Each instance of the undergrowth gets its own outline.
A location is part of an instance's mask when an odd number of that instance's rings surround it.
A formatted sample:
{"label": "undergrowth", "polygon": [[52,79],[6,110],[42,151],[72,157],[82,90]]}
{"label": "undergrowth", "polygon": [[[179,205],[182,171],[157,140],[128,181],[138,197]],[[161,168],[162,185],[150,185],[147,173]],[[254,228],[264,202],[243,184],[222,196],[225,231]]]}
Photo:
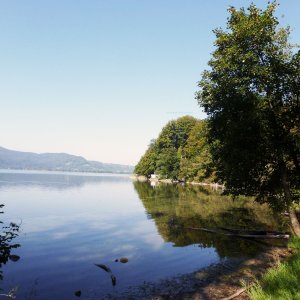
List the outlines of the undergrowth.
{"label": "undergrowth", "polygon": [[294,249],[295,253],[284,262],[279,264],[276,268],[268,270],[264,275],[261,280],[254,285],[248,292],[249,297],[253,300],[300,300],[300,238],[293,237],[289,242],[289,247]]}

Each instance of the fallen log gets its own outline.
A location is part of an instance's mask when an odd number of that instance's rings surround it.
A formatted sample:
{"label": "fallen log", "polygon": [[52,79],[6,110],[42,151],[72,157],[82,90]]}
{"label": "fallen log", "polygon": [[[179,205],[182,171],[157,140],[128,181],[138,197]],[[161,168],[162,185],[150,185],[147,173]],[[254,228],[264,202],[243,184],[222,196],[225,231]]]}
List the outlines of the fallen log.
{"label": "fallen log", "polygon": [[219,229],[233,233],[238,234],[243,234],[260,235],[279,235],[287,234],[289,233],[278,232],[280,231],[275,231],[267,230],[269,231],[263,230],[248,230],[238,229],[234,229],[223,227],[219,227],[216,229]]}
{"label": "fallen log", "polygon": [[237,297],[246,291],[249,287],[245,288],[243,288],[239,289],[236,293],[228,297],[220,299],[223,300],[229,300],[233,299]]}
{"label": "fallen log", "polygon": [[291,236],[288,234],[264,234],[266,235],[260,234],[246,234],[229,232],[223,232],[219,230],[209,229],[205,228],[191,227],[186,227],[186,229],[197,230],[205,232],[219,234],[227,236],[238,237],[246,238],[265,239],[287,239]]}

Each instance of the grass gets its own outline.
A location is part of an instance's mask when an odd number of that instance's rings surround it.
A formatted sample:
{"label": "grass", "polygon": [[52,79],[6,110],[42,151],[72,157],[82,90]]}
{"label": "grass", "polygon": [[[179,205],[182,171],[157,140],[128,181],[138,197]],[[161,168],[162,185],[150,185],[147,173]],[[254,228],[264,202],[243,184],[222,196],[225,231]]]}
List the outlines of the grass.
{"label": "grass", "polygon": [[295,253],[284,262],[280,264],[276,268],[268,270],[261,280],[250,289],[248,293],[249,297],[253,300],[300,300],[300,238],[292,238],[289,243],[289,247],[294,249]]}

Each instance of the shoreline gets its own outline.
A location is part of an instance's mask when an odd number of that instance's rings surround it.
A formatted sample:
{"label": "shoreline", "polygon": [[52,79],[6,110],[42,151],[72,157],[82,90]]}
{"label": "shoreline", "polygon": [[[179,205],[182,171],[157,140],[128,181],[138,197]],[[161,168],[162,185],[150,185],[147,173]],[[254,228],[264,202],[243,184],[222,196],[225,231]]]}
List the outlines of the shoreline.
{"label": "shoreline", "polygon": [[99,172],[79,171],[71,171],[51,170],[44,170],[24,169],[1,169],[0,167],[0,174],[56,174],[61,175],[59,174],[66,175],[81,175],[85,176],[114,175],[120,175],[129,176],[130,178],[131,174],[130,173],[126,173],[106,172]]}
{"label": "shoreline", "polygon": [[[163,279],[157,282],[146,282],[139,286],[130,286],[127,291],[114,295],[113,299],[166,300],[170,299],[181,300],[219,300],[224,300],[241,290],[242,288],[249,287],[263,276],[269,269],[274,268],[280,263],[294,253],[289,247],[270,247],[253,257],[226,258],[217,263],[191,273],[183,274],[179,274],[173,277],[167,279]],[[250,299],[246,291],[233,299]]]}
{"label": "shoreline", "polygon": [[[139,287],[131,287],[129,292],[116,299],[140,299],[165,300],[169,299],[188,300],[209,300],[250,299],[250,292],[264,276],[270,270],[276,270],[277,266],[295,253],[293,249],[285,246],[283,247],[271,246],[264,249],[254,257],[234,258],[226,258],[217,263],[191,273],[185,274],[179,274],[171,278],[161,280],[155,283],[146,283]],[[182,184],[189,184],[215,188],[216,189],[224,189],[224,186],[216,183],[196,182],[183,182],[168,180],[160,180],[156,178],[150,178],[134,176],[135,180],[146,182],[150,182],[154,186],[161,183]]]}
{"label": "shoreline", "polygon": [[146,176],[140,175],[136,175],[132,174],[131,176],[130,174],[130,179],[137,181],[142,182],[158,183],[177,184],[185,184],[196,185],[213,187],[219,189],[219,188],[224,190],[225,186],[224,184],[212,183],[203,182],[187,181],[183,181],[168,179],[148,178]]}

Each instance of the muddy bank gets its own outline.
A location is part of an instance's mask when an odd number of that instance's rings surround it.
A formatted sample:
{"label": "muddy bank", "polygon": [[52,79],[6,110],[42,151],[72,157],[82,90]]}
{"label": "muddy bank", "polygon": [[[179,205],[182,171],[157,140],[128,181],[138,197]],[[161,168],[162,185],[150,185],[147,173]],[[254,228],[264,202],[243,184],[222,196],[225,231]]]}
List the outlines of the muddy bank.
{"label": "muddy bank", "polygon": [[[252,283],[255,279],[259,279],[261,275],[265,273],[267,269],[275,267],[278,263],[292,254],[292,250],[281,247],[273,247],[268,249],[264,252],[252,258],[235,258],[225,259],[219,263],[189,274],[179,275],[170,279],[162,280],[157,283],[145,283],[141,286],[131,287],[125,292],[121,294],[107,295],[104,299],[134,299],[161,300],[176,299],[180,300],[184,299],[189,300],[207,300],[222,299],[231,296],[243,287]],[[245,292],[233,299],[249,299]]]}

